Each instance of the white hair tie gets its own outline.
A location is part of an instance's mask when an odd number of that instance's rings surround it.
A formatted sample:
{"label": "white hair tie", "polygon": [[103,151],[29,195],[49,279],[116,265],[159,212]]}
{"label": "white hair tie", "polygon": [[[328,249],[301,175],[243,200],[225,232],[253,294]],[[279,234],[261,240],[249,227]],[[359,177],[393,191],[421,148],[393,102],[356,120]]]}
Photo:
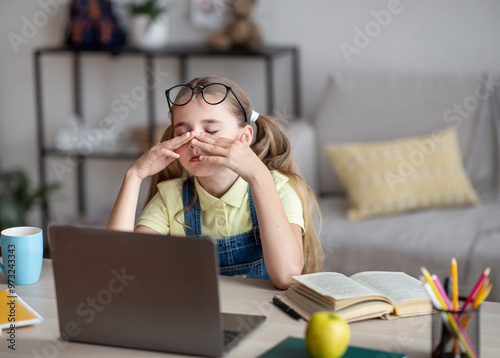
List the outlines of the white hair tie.
{"label": "white hair tie", "polygon": [[259,114],[259,113],[253,110],[252,111],[250,119],[250,122],[256,122],[257,118],[258,120]]}

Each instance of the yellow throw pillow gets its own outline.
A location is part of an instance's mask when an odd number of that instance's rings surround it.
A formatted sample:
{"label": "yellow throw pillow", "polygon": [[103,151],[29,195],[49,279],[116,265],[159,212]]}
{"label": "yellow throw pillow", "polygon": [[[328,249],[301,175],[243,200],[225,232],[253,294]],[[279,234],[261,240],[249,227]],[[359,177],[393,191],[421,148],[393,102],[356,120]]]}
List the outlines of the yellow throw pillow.
{"label": "yellow throw pillow", "polygon": [[478,204],[480,200],[469,180],[463,167],[455,129],[448,128],[434,132],[430,136],[412,137],[384,142],[333,144],[326,145],[326,151],[349,197],[350,205],[347,216],[349,220],[358,220],[370,217],[426,208]]}

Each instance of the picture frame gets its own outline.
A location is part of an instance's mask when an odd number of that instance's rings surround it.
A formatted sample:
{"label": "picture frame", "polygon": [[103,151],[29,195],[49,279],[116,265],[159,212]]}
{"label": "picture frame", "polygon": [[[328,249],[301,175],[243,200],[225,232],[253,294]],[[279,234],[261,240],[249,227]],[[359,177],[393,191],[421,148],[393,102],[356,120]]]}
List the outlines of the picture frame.
{"label": "picture frame", "polygon": [[227,10],[227,0],[190,0],[190,7],[189,11],[190,15],[190,22],[196,27],[200,28],[213,30],[221,28],[224,24],[224,20],[225,14]]}

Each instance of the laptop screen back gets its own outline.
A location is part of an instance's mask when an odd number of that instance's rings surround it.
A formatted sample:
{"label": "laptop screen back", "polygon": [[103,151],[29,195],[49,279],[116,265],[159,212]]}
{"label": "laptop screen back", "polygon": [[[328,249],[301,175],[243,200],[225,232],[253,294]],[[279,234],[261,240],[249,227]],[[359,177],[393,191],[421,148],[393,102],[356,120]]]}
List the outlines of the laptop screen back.
{"label": "laptop screen back", "polygon": [[221,316],[219,302],[216,247],[210,239],[177,237],[62,226],[50,226],[49,231],[50,250],[53,261],[61,336],[67,340],[180,353],[217,356],[222,354]]}

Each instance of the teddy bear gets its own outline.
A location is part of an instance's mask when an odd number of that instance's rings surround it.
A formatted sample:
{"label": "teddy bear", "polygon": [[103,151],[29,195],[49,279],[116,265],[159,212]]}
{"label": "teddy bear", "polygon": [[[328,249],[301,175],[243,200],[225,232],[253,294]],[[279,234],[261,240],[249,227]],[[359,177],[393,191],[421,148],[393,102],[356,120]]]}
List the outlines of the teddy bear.
{"label": "teddy bear", "polygon": [[262,40],[261,33],[257,25],[251,20],[250,15],[255,5],[256,0],[228,0],[227,4],[229,11],[234,18],[232,20],[224,29],[215,32],[210,35],[208,39],[208,44],[214,49],[218,51],[226,51],[232,48],[240,48],[246,50],[254,50]]}

